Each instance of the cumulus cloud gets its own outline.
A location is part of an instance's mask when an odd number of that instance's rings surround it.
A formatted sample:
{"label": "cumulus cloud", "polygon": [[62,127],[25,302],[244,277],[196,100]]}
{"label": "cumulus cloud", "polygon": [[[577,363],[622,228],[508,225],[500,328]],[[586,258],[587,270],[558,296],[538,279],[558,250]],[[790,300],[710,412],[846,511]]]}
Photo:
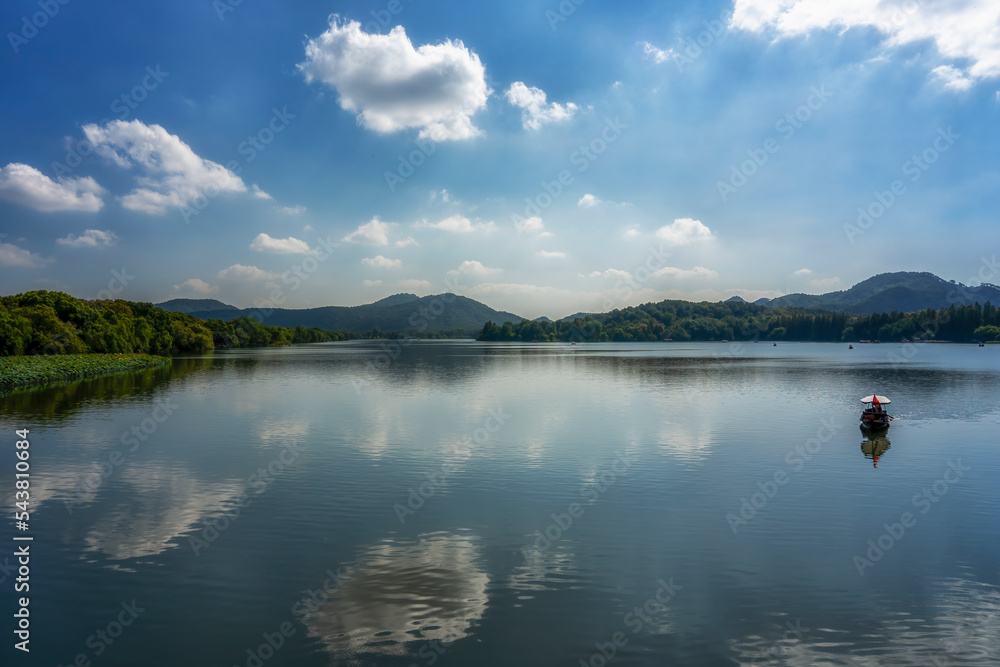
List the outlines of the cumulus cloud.
{"label": "cumulus cloud", "polygon": [[126,121],[115,120],[100,127],[95,124],[84,125],[83,132],[98,153],[124,168],[138,167],[145,173],[137,178],[137,188],[120,199],[126,209],[152,214],[161,214],[171,207],[187,207],[200,198],[218,193],[243,193],[248,190],[241,178],[221,165],[200,157],[176,135],[171,135],[160,125],[147,125],[138,120]]}
{"label": "cumulus cloud", "polygon": [[804,268],[794,271],[794,275],[808,275],[812,273],[812,270],[807,268]]}
{"label": "cumulus cloud", "polygon": [[459,274],[477,276],[483,276],[496,275],[503,272],[503,269],[487,267],[480,262],[475,260],[466,260],[455,270],[449,271],[450,274]]}
{"label": "cumulus cloud", "polygon": [[258,185],[254,184],[251,187],[251,194],[253,197],[268,200],[273,200],[273,197],[269,194],[261,189]]}
{"label": "cumulus cloud", "polygon": [[410,246],[418,246],[419,244],[412,236],[408,236],[406,239],[402,240],[396,241],[394,245],[398,248],[402,248]]}
{"label": "cumulus cloud", "polygon": [[389,240],[388,235],[390,227],[390,223],[382,222],[377,215],[367,223],[361,225],[354,231],[344,237],[342,241],[367,245],[384,246],[389,244]]}
{"label": "cumulus cloud", "polygon": [[595,196],[591,194],[587,193],[577,201],[577,206],[581,208],[592,208],[597,206],[603,203],[600,199]]}
{"label": "cumulus cloud", "polygon": [[299,215],[305,212],[308,209],[304,206],[300,205],[296,205],[294,206],[288,206],[278,207],[278,211],[284,214],[289,215]]}
{"label": "cumulus cloud", "polygon": [[780,38],[805,35],[815,30],[844,30],[860,26],[873,27],[883,34],[885,47],[891,48],[927,40],[932,40],[941,56],[957,63],[969,64],[964,70],[954,67],[934,69],[935,75],[944,80],[946,87],[961,91],[980,81],[1000,76],[1000,2],[875,2],[860,0],[845,2],[830,2],[826,0],[736,0],[730,27],[753,32],[774,31]]}
{"label": "cumulus cloud", "polygon": [[101,196],[105,191],[91,178],[60,178],[55,181],[29,165],[21,163],[11,163],[0,169],[0,198],[43,212],[70,211],[97,212],[103,207]]}
{"label": "cumulus cloud", "polygon": [[688,218],[682,218],[662,227],[656,233],[657,237],[673,245],[685,245],[697,242],[713,240],[714,235],[709,228],[700,221]]}
{"label": "cumulus cloud", "polygon": [[457,233],[486,232],[494,230],[494,224],[492,221],[484,223],[478,220],[474,223],[466,217],[456,214],[438,222],[432,223],[426,220],[422,220],[413,224],[414,228],[428,228]]}
{"label": "cumulus cloud", "polygon": [[641,235],[641,231],[636,227],[632,227],[625,231],[624,236],[625,238],[630,239],[635,238]]}
{"label": "cumulus cloud", "polygon": [[306,242],[292,237],[281,239],[272,237],[265,233],[260,233],[252,242],[249,246],[251,250],[275,254],[299,254],[310,255],[315,253]]}
{"label": "cumulus cloud", "polygon": [[566,121],[572,118],[578,108],[573,102],[562,105],[555,103],[547,104],[547,97],[545,92],[536,87],[528,87],[522,82],[514,82],[505,93],[505,97],[510,104],[522,110],[522,125],[524,129],[538,130],[544,124]]}
{"label": "cumulus cloud", "polygon": [[949,65],[942,65],[932,70],[932,74],[944,88],[957,91],[965,91],[971,89],[975,83],[974,80],[958,69]]}
{"label": "cumulus cloud", "polygon": [[236,264],[228,268],[219,271],[218,278],[225,280],[249,281],[258,280],[270,280],[277,277],[276,273],[263,270],[255,266]]}
{"label": "cumulus cloud", "polygon": [[358,114],[358,121],[368,129],[381,133],[391,133],[410,128],[420,128],[419,137],[437,141],[469,139],[482,133],[472,122],[472,116],[484,107],[491,92],[486,82],[485,69],[477,55],[458,40],[446,40],[438,44],[427,44],[414,48],[403,27],[397,25],[387,35],[365,33],[358,21],[345,21],[334,15],[326,32],[306,44],[306,61],[298,65],[308,82],[319,81],[335,89],[340,96],[339,103],[344,110]]}
{"label": "cumulus cloud", "polygon": [[669,276],[677,278],[693,278],[697,277],[712,278],[717,277],[717,272],[700,266],[696,266],[691,269],[687,270],[674,267],[664,267],[655,271],[652,275],[655,277]]}
{"label": "cumulus cloud", "polygon": [[594,271],[588,275],[592,278],[611,278],[621,280],[632,280],[632,274],[627,271],[612,268],[604,271]]}
{"label": "cumulus cloud", "polygon": [[397,285],[401,288],[415,290],[427,290],[431,287],[431,283],[427,280],[413,279],[405,279],[398,281]]}
{"label": "cumulus cloud", "polygon": [[192,278],[179,285],[174,285],[174,291],[181,292],[192,293],[202,295],[209,295],[218,293],[218,286],[213,286],[200,279]]}
{"label": "cumulus cloud", "polygon": [[538,217],[531,217],[526,219],[516,216],[514,220],[515,224],[515,228],[518,233],[542,233],[544,230],[544,224],[542,218]]}
{"label": "cumulus cloud", "polygon": [[656,47],[648,41],[640,43],[647,58],[651,59],[654,63],[659,64],[666,62],[677,56],[673,49],[663,50]]}
{"label": "cumulus cloud", "polygon": [[41,268],[53,260],[47,259],[11,244],[0,242],[0,266],[28,268]]}
{"label": "cumulus cloud", "polygon": [[364,258],[360,261],[363,265],[379,268],[387,268],[396,269],[402,267],[402,260],[396,259],[390,259],[380,255],[373,258]]}
{"label": "cumulus cloud", "polygon": [[118,238],[114,233],[109,230],[104,230],[88,229],[79,237],[69,233],[66,237],[56,239],[57,244],[69,247],[78,248],[95,248],[112,246],[117,242]]}
{"label": "cumulus cloud", "polygon": [[543,258],[565,258],[567,253],[560,251],[552,251],[538,250],[537,255]]}

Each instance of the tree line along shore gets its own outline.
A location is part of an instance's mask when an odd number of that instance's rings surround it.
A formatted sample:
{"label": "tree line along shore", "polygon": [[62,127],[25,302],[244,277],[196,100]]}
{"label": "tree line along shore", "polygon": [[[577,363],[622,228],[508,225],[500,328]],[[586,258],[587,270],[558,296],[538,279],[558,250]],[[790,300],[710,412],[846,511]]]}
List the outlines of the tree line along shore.
{"label": "tree line along shore", "polygon": [[930,309],[907,313],[897,311],[862,315],[797,308],[763,306],[737,301],[698,303],[668,300],[615,310],[608,313],[559,322],[524,320],[517,324],[488,322],[476,339],[483,341],[598,342],[689,341],[750,341],[857,342],[867,340],[879,340],[885,342],[935,340],[958,342],[1000,342],[1000,311],[991,304],[953,305],[943,309]]}
{"label": "tree line along shore", "polygon": [[144,369],[170,363],[169,355],[204,353],[216,349],[260,347],[345,340],[349,337],[346,333],[330,332],[317,328],[267,326],[252,318],[242,317],[228,322],[220,320],[200,320],[189,315],[165,311],[150,304],[117,300],[84,301],[61,292],[34,291],[0,298],[0,390]]}

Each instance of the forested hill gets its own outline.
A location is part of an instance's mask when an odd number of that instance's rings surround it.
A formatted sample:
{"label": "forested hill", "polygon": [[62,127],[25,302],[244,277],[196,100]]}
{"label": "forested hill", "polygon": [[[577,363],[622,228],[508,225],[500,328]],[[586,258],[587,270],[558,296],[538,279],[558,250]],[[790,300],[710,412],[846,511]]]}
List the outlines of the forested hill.
{"label": "forested hill", "polygon": [[892,341],[910,340],[1000,341],[1000,313],[992,304],[953,306],[939,310],[930,309],[909,313],[896,312],[867,315],[855,315],[797,308],[768,307],[737,301],[696,303],[670,300],[621,309],[568,322],[523,321],[515,325],[487,323],[477,339],[487,341],[710,341],[785,340],[826,342],[870,340]]}
{"label": "forested hill", "polygon": [[876,275],[857,284],[848,289],[819,295],[801,294],[789,294],[770,300],[760,300],[755,303],[776,307],[797,307],[862,314],[898,312],[913,312],[921,310],[946,308],[951,304],[960,302],[967,304],[991,302],[995,304],[1000,303],[1000,287],[987,283],[972,287],[952,281],[947,281],[929,272],[895,272]]}
{"label": "forested hill", "polygon": [[316,327],[331,331],[342,331],[358,335],[377,329],[412,335],[423,336],[445,332],[463,331],[470,335],[480,330],[486,322],[519,322],[523,318],[508,312],[498,311],[474,299],[453,294],[446,294],[418,297],[413,294],[397,294],[373,303],[356,306],[329,306],[305,309],[268,308],[263,311],[259,309],[192,311],[191,315],[204,319],[228,319],[238,316],[258,317],[265,312],[268,323],[286,327]]}
{"label": "forested hill", "polygon": [[83,301],[62,292],[35,291],[0,298],[0,356],[43,354],[130,353],[164,354],[199,353],[218,348],[254,347],[297,343],[322,342],[348,339],[347,334],[298,327],[294,329],[264,325],[249,318],[203,321],[186,314],[165,311],[150,304],[116,300]]}

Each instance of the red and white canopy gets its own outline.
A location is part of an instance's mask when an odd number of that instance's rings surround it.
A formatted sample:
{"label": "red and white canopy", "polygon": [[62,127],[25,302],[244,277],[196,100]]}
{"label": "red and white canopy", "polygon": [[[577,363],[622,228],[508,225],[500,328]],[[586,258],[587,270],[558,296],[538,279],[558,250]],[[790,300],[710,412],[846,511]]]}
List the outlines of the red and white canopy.
{"label": "red and white canopy", "polygon": [[872,394],[874,395],[869,395],[859,400],[864,403],[874,403],[887,404],[891,403],[890,399],[882,395],[876,395]]}

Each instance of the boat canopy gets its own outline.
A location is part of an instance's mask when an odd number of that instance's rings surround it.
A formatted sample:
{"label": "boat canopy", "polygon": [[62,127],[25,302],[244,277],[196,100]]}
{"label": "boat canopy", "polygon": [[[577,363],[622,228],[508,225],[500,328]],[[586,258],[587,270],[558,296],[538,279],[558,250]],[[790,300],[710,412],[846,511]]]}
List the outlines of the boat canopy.
{"label": "boat canopy", "polygon": [[890,399],[884,396],[880,395],[869,395],[859,400],[864,403],[874,403],[876,398],[879,403],[883,404],[887,404],[891,403]]}

